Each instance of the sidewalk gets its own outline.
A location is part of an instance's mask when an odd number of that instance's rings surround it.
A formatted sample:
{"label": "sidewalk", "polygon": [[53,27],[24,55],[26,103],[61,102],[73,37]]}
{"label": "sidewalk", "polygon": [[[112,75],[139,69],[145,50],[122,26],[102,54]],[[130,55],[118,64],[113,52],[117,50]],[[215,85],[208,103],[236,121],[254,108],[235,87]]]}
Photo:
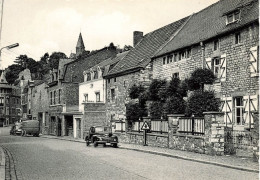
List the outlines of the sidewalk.
{"label": "sidewalk", "polygon": [[0,145],[0,179],[5,179],[5,155],[2,147]]}
{"label": "sidewalk", "polygon": [[[196,153],[171,149],[157,147],[145,146],[140,145],[132,144],[119,143],[119,148],[123,149],[132,150],[159,155],[186,160],[198,162],[206,164],[210,164],[229,168],[241,170],[246,171],[259,173],[259,166],[258,162],[253,162],[252,158],[243,158],[235,156],[211,156],[203,154]],[[71,137],[61,137],[45,135],[43,135],[39,137],[53,139],[57,139],[76,142],[84,143],[86,142],[82,139],[75,139]]]}

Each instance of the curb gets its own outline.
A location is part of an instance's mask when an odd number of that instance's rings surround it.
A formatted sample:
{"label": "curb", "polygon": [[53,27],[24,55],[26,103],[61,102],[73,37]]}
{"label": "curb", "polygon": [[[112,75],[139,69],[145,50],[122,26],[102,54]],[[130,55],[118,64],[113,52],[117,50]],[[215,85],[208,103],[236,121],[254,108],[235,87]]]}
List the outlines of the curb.
{"label": "curb", "polygon": [[2,147],[0,145],[0,179],[4,179],[3,180],[5,179],[5,154]]}
{"label": "curb", "polygon": [[[202,163],[207,164],[223,167],[239,170],[244,171],[250,172],[259,173],[259,170],[247,168],[236,166],[229,165],[215,162],[207,161],[200,160],[186,157],[175,155],[170,154],[166,153],[159,152],[147,150],[143,150],[134,148],[123,147],[119,146],[121,150],[122,149],[131,150],[140,152],[147,153],[169,157],[179,159],[190,161]],[[75,142],[86,143],[84,142],[79,140],[65,139],[54,137],[43,137],[41,138],[56,139]]]}

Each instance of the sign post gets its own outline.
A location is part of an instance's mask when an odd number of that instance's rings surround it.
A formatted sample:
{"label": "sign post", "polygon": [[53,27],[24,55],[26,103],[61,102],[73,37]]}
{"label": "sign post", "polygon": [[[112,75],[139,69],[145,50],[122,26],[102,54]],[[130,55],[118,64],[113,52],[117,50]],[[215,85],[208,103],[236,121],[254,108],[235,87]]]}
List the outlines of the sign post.
{"label": "sign post", "polygon": [[143,146],[147,146],[147,132],[150,128],[147,122],[145,121],[143,124],[142,128],[140,129],[143,130],[144,134],[144,141]]}

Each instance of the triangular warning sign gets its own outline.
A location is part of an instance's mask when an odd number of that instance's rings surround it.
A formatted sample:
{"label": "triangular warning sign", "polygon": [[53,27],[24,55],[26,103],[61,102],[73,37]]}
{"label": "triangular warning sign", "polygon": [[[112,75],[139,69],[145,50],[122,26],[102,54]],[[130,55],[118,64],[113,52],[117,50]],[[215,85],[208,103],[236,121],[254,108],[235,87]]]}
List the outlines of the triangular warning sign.
{"label": "triangular warning sign", "polygon": [[147,122],[145,121],[143,124],[142,128],[140,129],[143,130],[149,130],[150,128]]}

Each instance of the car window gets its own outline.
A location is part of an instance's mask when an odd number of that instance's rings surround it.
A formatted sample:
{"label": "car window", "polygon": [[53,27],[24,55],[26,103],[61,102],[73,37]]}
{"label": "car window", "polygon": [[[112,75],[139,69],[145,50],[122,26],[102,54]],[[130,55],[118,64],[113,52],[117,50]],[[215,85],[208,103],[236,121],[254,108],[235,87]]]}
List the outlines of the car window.
{"label": "car window", "polygon": [[102,127],[96,127],[95,130],[96,133],[103,132],[104,132],[104,128]]}

